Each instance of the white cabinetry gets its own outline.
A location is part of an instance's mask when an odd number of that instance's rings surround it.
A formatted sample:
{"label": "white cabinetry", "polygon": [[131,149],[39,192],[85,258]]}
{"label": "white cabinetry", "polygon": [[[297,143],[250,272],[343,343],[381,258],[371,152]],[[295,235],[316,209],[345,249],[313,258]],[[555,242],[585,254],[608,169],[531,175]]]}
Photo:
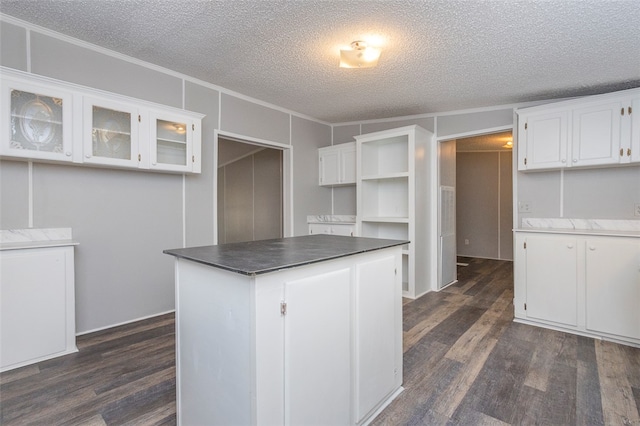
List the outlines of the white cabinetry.
{"label": "white cabinetry", "polygon": [[514,294],[515,316],[518,321],[585,335],[601,337],[611,340],[640,346],[640,238],[632,236],[610,236],[571,232],[555,232],[517,231],[515,253],[515,281]]}
{"label": "white cabinetry", "polygon": [[75,325],[74,260],[73,245],[64,245],[47,247],[46,244],[25,244],[25,248],[5,249],[0,250],[0,269],[3,275],[0,284],[0,372],[78,351],[75,345]]}
{"label": "white cabinetry", "polygon": [[590,331],[640,339],[640,239],[591,238],[586,240],[586,328]]}
{"label": "white cabinetry", "polygon": [[363,237],[403,239],[411,241],[403,250],[403,293],[406,297],[415,298],[429,291],[431,287],[427,279],[430,275],[428,258],[430,238],[436,238],[435,235],[428,236],[429,198],[429,175],[427,167],[429,144],[432,140],[432,134],[418,126],[409,126],[357,136],[357,215],[358,235]]}
{"label": "white cabinetry", "polygon": [[539,114],[521,115],[519,122],[518,149],[519,159],[519,169],[524,170],[545,169],[562,167],[567,163],[568,135],[568,110],[558,110],[549,112],[543,112]]}
{"label": "white cabinetry", "polygon": [[541,170],[584,167],[602,167],[639,162],[640,156],[636,151],[640,148],[640,138],[638,105],[640,105],[640,91],[636,89],[522,109],[518,110],[518,169],[522,171],[529,170]]}
{"label": "white cabinetry", "polygon": [[0,140],[0,155],[4,157],[39,161],[64,162],[95,166],[146,169],[166,172],[201,173],[201,120],[203,115],[41,77],[2,69],[2,84],[0,122],[5,133]]}
{"label": "white cabinetry", "polygon": [[525,250],[526,314],[527,318],[550,321],[566,325],[577,326],[577,247],[576,240],[572,236],[560,235],[543,236],[535,235],[530,235],[525,238],[523,243]]}
{"label": "white cabinetry", "polygon": [[72,103],[73,95],[70,91],[42,82],[33,82],[25,80],[8,78],[3,76],[1,84],[1,97],[0,104],[2,131],[0,142],[0,154],[4,156],[42,160],[68,162],[73,161],[73,149],[72,118],[73,114]]}
{"label": "white cabinetry", "polygon": [[352,142],[318,149],[319,161],[319,185],[324,186],[355,185],[356,181],[356,149],[355,142]]}
{"label": "white cabinetry", "polygon": [[356,223],[342,223],[328,222],[326,223],[309,223],[309,234],[324,234],[335,235],[352,236],[356,236]]}
{"label": "white cabinetry", "polygon": [[138,167],[140,162],[140,140],[139,121],[140,113],[135,106],[105,99],[86,96],[84,100],[83,123],[83,163],[129,167]]}
{"label": "white cabinetry", "polygon": [[628,144],[621,140],[621,125],[625,112],[625,106],[628,100],[613,100],[611,101],[600,102],[574,108],[572,114],[573,119],[572,128],[572,145],[571,164],[577,166],[586,166],[615,164],[628,159],[623,146]]}
{"label": "white cabinetry", "polygon": [[401,266],[401,250],[398,246],[270,273],[248,276],[178,258],[176,264],[177,394],[178,424],[257,424],[274,425],[278,424],[359,425],[367,423],[402,389],[402,309],[400,276],[395,273]]}
{"label": "white cabinetry", "polygon": [[640,163],[640,96],[632,100],[632,107],[630,116],[631,120],[631,144],[630,161],[636,163]]}

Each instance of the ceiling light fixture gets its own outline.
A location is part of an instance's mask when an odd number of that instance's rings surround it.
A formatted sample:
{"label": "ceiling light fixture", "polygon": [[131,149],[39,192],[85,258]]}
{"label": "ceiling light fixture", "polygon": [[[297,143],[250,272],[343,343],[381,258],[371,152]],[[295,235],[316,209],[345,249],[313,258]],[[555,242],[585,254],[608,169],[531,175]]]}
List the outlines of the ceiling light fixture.
{"label": "ceiling light fixture", "polygon": [[351,49],[340,49],[340,67],[345,68],[370,68],[376,66],[381,53],[381,49],[372,47],[363,41],[353,41],[351,44]]}

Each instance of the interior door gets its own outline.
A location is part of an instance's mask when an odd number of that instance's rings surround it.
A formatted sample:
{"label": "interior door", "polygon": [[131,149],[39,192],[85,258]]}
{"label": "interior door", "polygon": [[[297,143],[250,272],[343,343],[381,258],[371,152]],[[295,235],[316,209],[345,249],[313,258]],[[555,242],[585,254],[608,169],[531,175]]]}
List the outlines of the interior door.
{"label": "interior door", "polygon": [[457,279],[457,257],[456,234],[456,158],[457,140],[443,141],[439,145],[439,194],[438,201],[439,205],[438,212],[438,288],[442,288],[449,284],[454,283]]}

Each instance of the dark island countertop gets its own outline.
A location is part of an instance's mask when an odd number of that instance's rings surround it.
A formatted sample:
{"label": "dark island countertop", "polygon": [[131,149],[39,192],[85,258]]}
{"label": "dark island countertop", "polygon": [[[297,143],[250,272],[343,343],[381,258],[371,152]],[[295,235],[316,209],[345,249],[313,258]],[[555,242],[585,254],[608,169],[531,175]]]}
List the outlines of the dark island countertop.
{"label": "dark island countertop", "polygon": [[163,253],[222,269],[246,275],[257,275],[362,253],[407,244],[407,240],[395,240],[318,234],[304,236],[207,246],[164,250]]}

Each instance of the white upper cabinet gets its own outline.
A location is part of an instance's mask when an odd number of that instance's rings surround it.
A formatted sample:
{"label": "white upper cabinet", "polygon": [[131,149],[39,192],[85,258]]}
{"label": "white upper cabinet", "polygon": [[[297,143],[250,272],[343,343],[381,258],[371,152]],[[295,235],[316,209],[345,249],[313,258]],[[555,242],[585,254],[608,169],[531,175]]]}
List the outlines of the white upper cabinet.
{"label": "white upper cabinet", "polygon": [[200,150],[194,147],[194,140],[201,140],[200,121],[187,116],[158,111],[151,111],[149,118],[150,122],[150,169],[170,170],[180,172],[194,172],[199,173],[201,167]]}
{"label": "white upper cabinet", "polygon": [[567,163],[568,145],[568,110],[563,110],[556,111],[528,116],[525,120],[521,120],[519,124],[519,137],[518,141],[522,143],[519,153],[519,169],[531,170],[563,167]]}
{"label": "white upper cabinet", "polygon": [[10,157],[69,162],[73,161],[72,132],[73,121],[72,116],[73,93],[43,83],[39,84],[3,76],[2,80],[1,119],[3,134],[0,140],[0,155]]}
{"label": "white upper cabinet", "polygon": [[118,166],[139,167],[139,112],[135,106],[92,97],[84,97],[83,123],[83,162],[97,164]]}
{"label": "white upper cabinet", "polygon": [[318,149],[319,161],[319,186],[356,185],[356,147],[355,142],[352,142]]}
{"label": "white upper cabinet", "polygon": [[632,101],[631,111],[630,112],[629,117],[631,121],[631,135],[630,152],[626,152],[631,162],[640,163],[640,96]]}
{"label": "white upper cabinet", "polygon": [[618,163],[625,157],[620,156],[621,144],[621,110],[624,114],[625,102],[613,101],[593,104],[573,110],[572,154],[571,161],[571,166],[584,166],[614,164]]}
{"label": "white upper cabinet", "polygon": [[0,142],[0,153],[2,157],[29,159],[36,161],[71,162],[95,166],[144,169],[167,172],[188,173],[201,173],[201,122],[203,115],[147,102],[123,96],[2,68],[1,114],[0,121],[5,132]]}
{"label": "white upper cabinet", "polygon": [[634,89],[610,94],[601,95],[518,110],[518,170],[542,170],[585,167],[601,167],[640,162],[640,119],[638,111],[640,104],[640,90]]}

